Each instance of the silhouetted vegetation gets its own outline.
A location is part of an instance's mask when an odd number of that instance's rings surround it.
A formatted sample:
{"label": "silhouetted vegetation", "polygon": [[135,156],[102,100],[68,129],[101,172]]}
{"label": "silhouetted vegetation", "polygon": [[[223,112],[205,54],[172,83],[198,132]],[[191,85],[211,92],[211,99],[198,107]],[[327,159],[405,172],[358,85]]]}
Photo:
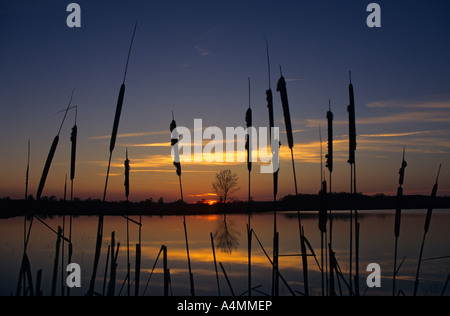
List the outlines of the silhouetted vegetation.
{"label": "silhouetted vegetation", "polygon": [[[13,200],[9,198],[0,199],[0,218],[4,218],[28,215],[73,215],[80,216],[85,215],[89,216],[106,215],[122,215],[126,207],[129,215],[179,215],[239,213],[248,213],[248,201],[234,201],[230,203],[212,205],[195,203],[191,204],[178,201],[168,203],[164,203],[161,197],[156,203],[152,198],[137,202],[130,202],[126,205],[126,201],[108,202],[103,202],[99,199],[92,199],[82,200],[75,198],[73,202],[60,200],[54,197],[43,197],[38,201],[30,197],[26,204],[24,200]],[[321,202],[318,195],[310,194],[302,194],[297,196],[289,195],[279,200],[277,206],[277,211],[318,211]],[[356,205],[359,210],[395,210],[398,197],[379,194],[372,196],[356,194]],[[348,193],[335,193],[327,196],[321,203],[326,203],[326,207],[335,210],[348,210],[353,204],[352,196]],[[428,209],[430,205],[430,196],[412,195],[404,195],[401,207],[406,210],[411,209]],[[267,201],[252,201],[253,213],[273,212],[273,202]],[[450,197],[436,197],[432,202],[434,209],[450,209]]]}

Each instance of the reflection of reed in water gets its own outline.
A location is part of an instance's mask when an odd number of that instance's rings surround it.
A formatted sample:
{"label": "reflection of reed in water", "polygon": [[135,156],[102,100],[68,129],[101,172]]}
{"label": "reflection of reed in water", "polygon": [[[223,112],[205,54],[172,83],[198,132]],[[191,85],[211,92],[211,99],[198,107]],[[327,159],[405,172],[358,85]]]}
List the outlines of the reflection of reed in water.
{"label": "reflection of reed in water", "polygon": [[239,243],[238,239],[240,235],[240,233],[234,229],[234,222],[227,220],[226,213],[223,217],[223,219],[218,222],[216,230],[214,234],[214,239],[216,242],[216,247],[226,254],[231,254],[233,250],[237,250]]}

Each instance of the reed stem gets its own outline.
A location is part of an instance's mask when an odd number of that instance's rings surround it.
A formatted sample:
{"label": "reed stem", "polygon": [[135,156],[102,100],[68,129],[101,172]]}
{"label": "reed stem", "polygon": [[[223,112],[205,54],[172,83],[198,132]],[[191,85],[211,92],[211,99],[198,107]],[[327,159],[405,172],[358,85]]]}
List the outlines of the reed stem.
{"label": "reed stem", "polygon": [[212,249],[214,262],[215,271],[216,275],[216,279],[218,290],[218,295],[221,296],[220,285],[218,271],[217,266],[216,255],[215,251],[214,240],[212,232],[211,231],[210,236]]}

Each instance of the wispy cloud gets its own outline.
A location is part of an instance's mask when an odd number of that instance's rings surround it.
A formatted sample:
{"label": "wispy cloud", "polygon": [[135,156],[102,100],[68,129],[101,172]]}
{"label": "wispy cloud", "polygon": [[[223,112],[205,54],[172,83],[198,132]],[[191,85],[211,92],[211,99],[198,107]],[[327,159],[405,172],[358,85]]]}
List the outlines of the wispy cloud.
{"label": "wispy cloud", "polygon": [[426,101],[418,101],[396,100],[381,100],[379,101],[372,102],[366,105],[370,108],[398,108],[419,109],[450,109],[450,100]]}
{"label": "wispy cloud", "polygon": [[[169,132],[165,131],[153,131],[151,132],[139,132],[133,133],[119,134],[118,133],[117,138],[126,138],[139,137],[152,136],[165,135],[170,134]],[[90,140],[97,140],[110,139],[111,137],[111,135],[106,135],[108,136],[95,136],[87,138]]]}
{"label": "wispy cloud", "polygon": [[[134,170],[153,168],[159,168],[168,166],[172,165],[173,161],[170,154],[168,155],[149,155],[142,158],[137,158],[131,159],[131,169]],[[123,164],[122,160],[117,160],[111,164],[111,167],[116,168],[123,168]]]}
{"label": "wispy cloud", "polygon": [[169,142],[164,142],[162,143],[151,143],[141,144],[137,144],[125,145],[128,147],[171,147],[171,143]]}
{"label": "wispy cloud", "polygon": [[298,78],[286,78],[285,81],[288,82],[302,81],[306,81],[308,79]]}
{"label": "wispy cloud", "polygon": [[376,138],[381,137],[379,138],[386,137],[402,137],[420,135],[432,134],[449,133],[450,131],[446,130],[432,130],[428,131],[420,131],[412,132],[396,133],[392,133],[372,134],[363,134],[359,135],[359,137],[363,137]]}
{"label": "wispy cloud", "polygon": [[199,44],[201,45],[194,45],[195,50],[196,49],[200,56],[212,56],[214,55],[208,46],[209,45],[203,44]]}
{"label": "wispy cloud", "polygon": [[[175,167],[174,169],[147,169],[131,170],[132,173],[175,173],[176,171]],[[217,171],[209,170],[189,170],[183,169],[183,173],[213,173]]]}
{"label": "wispy cloud", "polygon": [[431,112],[427,111],[422,111],[418,112],[406,112],[385,116],[370,118],[364,118],[357,120],[357,124],[385,124],[406,123],[413,122],[436,123],[450,123],[450,112],[436,111]]}
{"label": "wispy cloud", "polygon": [[[383,116],[367,117],[357,117],[356,125],[378,125],[389,124],[412,123],[450,123],[450,111],[420,111],[418,112],[404,112],[387,115]],[[323,125],[326,120],[322,119],[305,119],[307,127],[315,127],[321,124]],[[335,125],[347,125],[349,121],[345,120],[336,120],[332,123]]]}
{"label": "wispy cloud", "polygon": [[189,197],[214,197],[212,196],[217,197],[217,194],[215,193],[206,193],[202,194],[198,194],[186,195]]}

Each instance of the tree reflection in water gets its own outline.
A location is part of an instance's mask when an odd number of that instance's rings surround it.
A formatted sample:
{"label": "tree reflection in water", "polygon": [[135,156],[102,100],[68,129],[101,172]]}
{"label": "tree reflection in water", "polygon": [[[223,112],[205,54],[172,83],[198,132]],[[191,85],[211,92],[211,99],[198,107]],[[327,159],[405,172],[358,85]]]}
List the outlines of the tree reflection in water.
{"label": "tree reflection in water", "polygon": [[216,247],[226,254],[231,254],[233,250],[237,250],[239,243],[238,239],[241,234],[234,228],[235,226],[234,221],[228,220],[226,214],[224,214],[223,219],[218,221],[216,230],[214,234],[214,239],[216,243]]}

